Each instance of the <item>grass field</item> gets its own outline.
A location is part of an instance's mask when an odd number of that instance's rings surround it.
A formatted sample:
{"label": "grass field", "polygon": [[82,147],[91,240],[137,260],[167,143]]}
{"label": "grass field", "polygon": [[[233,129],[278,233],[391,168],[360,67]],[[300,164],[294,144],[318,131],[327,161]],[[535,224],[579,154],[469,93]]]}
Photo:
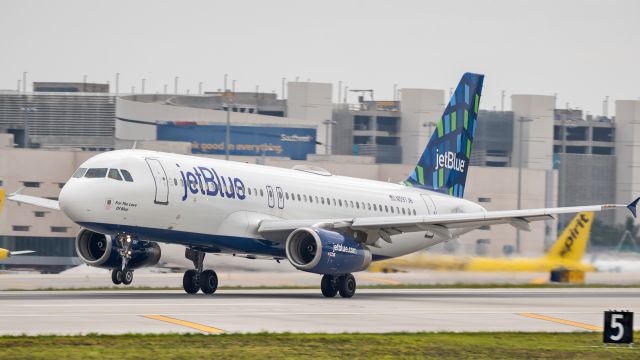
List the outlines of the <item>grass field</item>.
{"label": "grass field", "polygon": [[15,337],[0,337],[0,359],[152,359],[156,360],[169,359],[233,358],[266,359],[297,358],[330,359],[341,358],[357,359],[404,358],[463,359],[608,359],[625,359],[640,358],[640,348],[618,347],[603,348],[601,341],[602,333],[588,332],[574,333],[402,333],[380,334],[234,334],[212,335],[111,335]]}

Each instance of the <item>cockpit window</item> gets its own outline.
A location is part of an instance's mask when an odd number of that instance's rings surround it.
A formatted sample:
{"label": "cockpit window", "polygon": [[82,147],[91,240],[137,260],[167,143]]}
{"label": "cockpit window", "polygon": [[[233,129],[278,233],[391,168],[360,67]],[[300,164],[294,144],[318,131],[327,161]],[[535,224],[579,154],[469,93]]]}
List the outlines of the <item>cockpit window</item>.
{"label": "cockpit window", "polygon": [[85,174],[87,170],[86,168],[78,168],[74,173],[72,176],[74,178],[80,178],[85,175]]}
{"label": "cockpit window", "polygon": [[121,169],[122,176],[124,177],[125,181],[129,182],[133,182],[133,179],[131,175],[127,170]]}
{"label": "cockpit window", "polygon": [[107,168],[91,168],[86,171],[85,178],[104,178],[107,174]]}
{"label": "cockpit window", "polygon": [[120,171],[119,173],[118,169],[109,169],[108,176],[109,178],[114,179],[120,181],[122,181],[122,177],[120,175]]}

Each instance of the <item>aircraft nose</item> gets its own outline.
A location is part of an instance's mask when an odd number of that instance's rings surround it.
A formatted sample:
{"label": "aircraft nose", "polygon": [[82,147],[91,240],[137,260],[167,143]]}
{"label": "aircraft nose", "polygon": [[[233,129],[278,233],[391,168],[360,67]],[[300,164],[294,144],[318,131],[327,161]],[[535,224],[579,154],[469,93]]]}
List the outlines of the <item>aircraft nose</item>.
{"label": "aircraft nose", "polygon": [[74,221],[77,221],[79,216],[81,201],[82,200],[78,190],[78,186],[71,181],[64,185],[60,192],[59,196],[58,201],[60,208],[65,214],[69,218]]}

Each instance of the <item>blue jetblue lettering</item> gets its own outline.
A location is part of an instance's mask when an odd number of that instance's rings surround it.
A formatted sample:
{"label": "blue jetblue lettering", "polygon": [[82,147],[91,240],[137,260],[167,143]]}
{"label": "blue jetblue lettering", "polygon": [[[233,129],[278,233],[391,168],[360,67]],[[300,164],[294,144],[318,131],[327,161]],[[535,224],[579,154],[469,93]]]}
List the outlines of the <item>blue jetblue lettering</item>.
{"label": "blue jetblue lettering", "polygon": [[193,167],[193,172],[189,171],[180,171],[184,192],[182,197],[182,201],[186,201],[190,192],[195,195],[199,193],[203,195],[212,196],[219,196],[223,198],[227,198],[243,200],[246,198],[245,190],[245,186],[241,179],[229,177],[219,176],[217,172],[212,168],[200,167]]}

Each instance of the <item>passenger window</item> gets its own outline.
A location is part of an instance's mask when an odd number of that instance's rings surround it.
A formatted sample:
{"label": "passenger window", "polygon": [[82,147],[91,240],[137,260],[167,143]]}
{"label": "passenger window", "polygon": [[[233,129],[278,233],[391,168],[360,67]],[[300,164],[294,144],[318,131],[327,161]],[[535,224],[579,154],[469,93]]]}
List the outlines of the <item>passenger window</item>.
{"label": "passenger window", "polygon": [[354,204],[353,201],[350,201],[350,207],[353,208],[354,208]]}
{"label": "passenger window", "polygon": [[263,191],[264,190],[260,189],[260,196],[263,197]]}
{"label": "passenger window", "polygon": [[319,198],[321,199],[321,204],[324,205],[325,204],[325,200],[324,197]]}
{"label": "passenger window", "polygon": [[177,180],[178,179],[174,178],[174,186],[177,186],[178,184]]}
{"label": "passenger window", "polygon": [[402,208],[402,214],[405,215],[405,208]]}
{"label": "passenger window", "polygon": [[89,168],[85,174],[86,179],[87,178],[104,178],[107,174],[107,168]]}
{"label": "passenger window", "polygon": [[86,168],[78,168],[74,173],[72,176],[74,178],[80,178],[84,176],[87,170]]}
{"label": "passenger window", "polygon": [[300,201],[301,201],[301,197],[300,194],[297,194],[297,200]]}
{"label": "passenger window", "polygon": [[108,178],[114,179],[120,181],[122,181],[122,177],[121,177],[119,172],[118,169],[109,169],[108,176]]}
{"label": "passenger window", "polygon": [[248,195],[252,195],[252,192],[250,186],[248,189]]}
{"label": "passenger window", "polygon": [[338,202],[340,207],[342,207],[342,200],[339,199]]}
{"label": "passenger window", "polygon": [[360,207],[358,202],[356,202],[356,208],[359,209]]}
{"label": "passenger window", "polygon": [[399,207],[396,207],[396,213],[399,214],[400,214],[400,210]]}
{"label": "passenger window", "polygon": [[313,203],[313,196],[309,195],[309,202],[312,203]]}
{"label": "passenger window", "polygon": [[369,210],[371,210],[371,203],[367,203],[368,209]]}
{"label": "passenger window", "polygon": [[127,170],[121,169],[120,170],[125,181],[129,182],[133,182],[133,179],[131,175]]}
{"label": "passenger window", "polygon": [[385,208],[385,212],[387,212],[388,214],[389,210],[387,205],[385,205],[384,210]]}
{"label": "passenger window", "polygon": [[307,195],[305,194],[304,196],[303,194],[304,202],[307,202]]}
{"label": "passenger window", "polygon": [[289,194],[287,191],[285,194],[286,200],[289,200]]}
{"label": "passenger window", "polygon": [[391,210],[392,215],[394,213],[394,209],[392,205]]}

